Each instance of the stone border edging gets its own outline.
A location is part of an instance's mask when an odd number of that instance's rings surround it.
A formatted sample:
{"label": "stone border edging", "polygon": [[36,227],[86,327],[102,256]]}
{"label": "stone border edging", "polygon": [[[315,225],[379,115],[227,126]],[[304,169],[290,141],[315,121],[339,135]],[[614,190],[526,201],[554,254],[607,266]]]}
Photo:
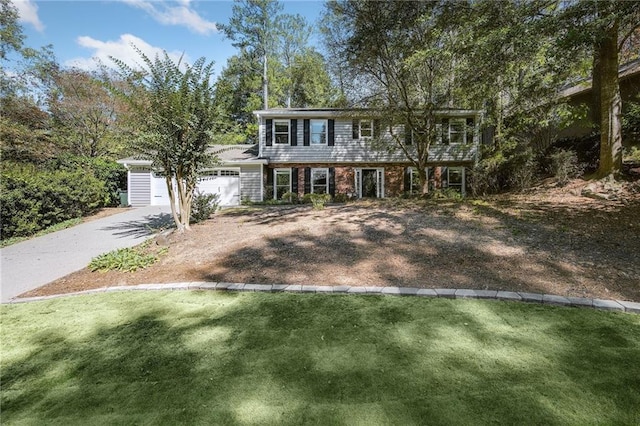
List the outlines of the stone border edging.
{"label": "stone border edging", "polygon": [[293,285],[281,284],[254,284],[219,282],[184,282],[167,284],[145,284],[126,286],[115,286],[54,295],[12,299],[6,304],[24,303],[78,295],[120,291],[151,290],[210,290],[260,292],[322,293],[329,294],[360,294],[406,296],[433,297],[455,299],[481,299],[511,301],[544,304],[558,306],[585,307],[600,310],[617,311],[640,314],[640,303],[617,300],[596,299],[521,292],[486,290],[460,289],[422,289],[409,287],[343,286]]}

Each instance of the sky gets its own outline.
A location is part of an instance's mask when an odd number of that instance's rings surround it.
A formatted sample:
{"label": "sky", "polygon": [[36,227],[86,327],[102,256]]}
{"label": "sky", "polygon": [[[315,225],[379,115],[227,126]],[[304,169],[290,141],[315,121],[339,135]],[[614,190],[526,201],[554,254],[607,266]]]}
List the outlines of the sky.
{"label": "sky", "polygon": [[[25,45],[36,49],[51,44],[58,63],[66,67],[75,67],[88,70],[97,69],[96,57],[106,64],[112,64],[108,56],[115,57],[131,65],[139,63],[139,55],[131,48],[132,43],[151,58],[165,50],[175,61],[183,54],[185,60],[190,63],[204,56],[208,62],[214,61],[216,75],[220,72],[229,58],[237,52],[230,42],[218,28],[219,23],[227,23],[232,12],[233,2],[216,0],[202,1],[183,0],[175,1],[153,0],[86,0],[82,1],[26,0],[11,0],[20,15],[19,22],[26,37]],[[284,7],[284,13],[299,14],[314,26],[324,7],[322,0],[280,0]],[[317,41],[317,37],[311,36],[310,43]]]}

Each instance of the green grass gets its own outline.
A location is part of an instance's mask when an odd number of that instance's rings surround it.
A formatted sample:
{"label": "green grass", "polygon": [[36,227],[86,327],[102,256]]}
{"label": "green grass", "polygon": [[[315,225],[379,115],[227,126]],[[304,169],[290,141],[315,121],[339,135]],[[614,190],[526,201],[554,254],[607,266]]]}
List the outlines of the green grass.
{"label": "green grass", "polygon": [[365,296],[192,292],[107,293],[0,307],[2,325],[1,424],[343,424],[348,425],[469,424],[640,424],[640,315],[504,302]]}
{"label": "green grass", "polygon": [[82,218],[73,218],[75,219],[70,219],[49,227],[29,236],[19,237],[13,237],[6,239],[0,240],[0,248],[1,248],[24,241],[58,231],[72,227],[82,222]]}

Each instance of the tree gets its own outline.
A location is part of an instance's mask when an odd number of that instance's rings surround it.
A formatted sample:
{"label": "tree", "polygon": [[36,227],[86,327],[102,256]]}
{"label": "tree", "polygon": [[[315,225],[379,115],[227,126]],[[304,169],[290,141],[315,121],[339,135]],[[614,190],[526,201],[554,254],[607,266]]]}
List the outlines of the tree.
{"label": "tree", "polygon": [[333,105],[336,101],[337,95],[327,70],[325,59],[320,53],[311,48],[306,48],[293,57],[290,74],[291,82],[290,92],[288,98],[295,107],[328,107]]}
{"label": "tree", "polygon": [[190,229],[191,204],[198,177],[202,169],[213,164],[214,158],[207,152],[214,123],[214,102],[211,82],[213,62],[206,64],[206,60],[203,56],[191,65],[183,63],[181,58],[175,63],[165,51],[163,57],[157,56],[152,60],[136,48],[146,68],[142,70],[133,69],[117,58],[111,58],[117,67],[117,75],[121,81],[128,82],[122,90],[112,85],[111,90],[123,97],[131,106],[132,112],[136,114],[140,130],[134,141],[133,149],[151,160],[153,167],[162,172],[166,180],[174,222],[180,232]]}
{"label": "tree", "polygon": [[[329,10],[345,29],[343,39],[334,43],[335,52],[345,58],[352,70],[370,82],[361,92],[361,102],[382,111],[378,118],[390,134],[394,148],[400,149],[416,168],[422,187],[422,193],[426,194],[428,190],[426,170],[429,159],[429,147],[438,139],[438,110],[452,104],[461,105],[453,99],[455,81],[451,77],[462,60],[456,53],[457,36],[454,28],[449,26],[441,4],[432,2],[358,1],[345,0],[328,3]],[[403,130],[398,131],[398,124],[403,124]],[[382,139],[375,143],[386,144]]]}
{"label": "tree", "polygon": [[227,37],[234,41],[234,46],[246,51],[262,60],[263,109],[267,109],[269,104],[268,83],[268,57],[274,53],[276,48],[276,41],[279,33],[277,22],[278,16],[282,10],[282,5],[276,0],[239,0],[234,4],[232,15],[228,24],[219,26]]}
{"label": "tree", "polygon": [[124,105],[106,89],[102,81],[104,77],[77,69],[60,70],[53,78],[56,86],[50,91],[50,97],[48,102],[57,135],[70,153],[76,155],[92,157],[112,157],[122,152],[124,143],[117,120],[124,117]]}
{"label": "tree", "polygon": [[560,48],[559,54],[584,48],[591,50],[593,60],[591,70],[594,101],[592,106],[594,123],[600,130],[600,160],[597,177],[616,176],[622,169],[622,129],[621,120],[622,104],[618,76],[620,50],[634,38],[640,25],[640,7],[636,1],[622,2],[609,0],[593,1],[583,1],[573,0],[559,5],[556,14],[555,28],[558,33],[557,43]]}

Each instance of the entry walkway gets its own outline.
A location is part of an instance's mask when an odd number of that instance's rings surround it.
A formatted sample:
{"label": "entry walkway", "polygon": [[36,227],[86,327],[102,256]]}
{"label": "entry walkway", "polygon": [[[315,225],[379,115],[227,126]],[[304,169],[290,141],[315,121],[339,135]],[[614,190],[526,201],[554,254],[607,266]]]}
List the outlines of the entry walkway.
{"label": "entry walkway", "polygon": [[32,290],[87,266],[93,257],[116,249],[134,246],[152,236],[157,229],[172,224],[169,206],[149,206],[151,207],[136,208],[19,243],[0,249],[0,302],[7,302],[12,298],[27,291]]}

